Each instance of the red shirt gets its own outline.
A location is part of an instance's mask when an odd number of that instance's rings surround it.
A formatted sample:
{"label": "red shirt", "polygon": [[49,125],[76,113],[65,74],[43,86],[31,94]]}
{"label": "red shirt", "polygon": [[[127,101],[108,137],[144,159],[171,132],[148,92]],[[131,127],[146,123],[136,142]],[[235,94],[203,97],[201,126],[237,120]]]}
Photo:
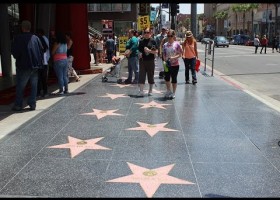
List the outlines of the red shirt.
{"label": "red shirt", "polygon": [[267,45],[268,43],[268,39],[266,38],[262,38],[261,41],[261,45]]}

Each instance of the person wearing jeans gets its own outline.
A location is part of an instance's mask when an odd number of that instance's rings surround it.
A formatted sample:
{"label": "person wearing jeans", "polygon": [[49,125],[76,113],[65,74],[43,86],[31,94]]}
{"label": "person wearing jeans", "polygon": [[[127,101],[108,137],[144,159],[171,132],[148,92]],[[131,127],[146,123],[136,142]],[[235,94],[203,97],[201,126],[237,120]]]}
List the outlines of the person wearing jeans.
{"label": "person wearing jeans", "polygon": [[43,47],[41,43],[39,38],[30,32],[31,28],[31,22],[26,20],[21,22],[21,26],[22,34],[17,35],[12,43],[11,50],[13,56],[16,60],[16,97],[15,102],[12,108],[13,111],[21,111],[23,108],[24,89],[30,79],[31,87],[31,94],[28,99],[28,104],[31,110],[36,110],[36,101],[38,78],[38,68],[42,67],[43,63]]}
{"label": "person wearing jeans", "polygon": [[59,92],[56,94],[67,94],[68,92],[68,69],[67,50],[67,42],[66,37],[63,33],[59,32],[58,32],[56,36],[56,41],[53,46],[52,52],[54,64],[54,68],[58,81],[59,88]]}
{"label": "person wearing jeans", "polygon": [[[130,53],[126,54],[126,56],[128,59],[128,77],[124,82],[125,84],[129,84],[133,83],[136,84],[138,83],[139,73],[138,54],[138,40],[136,37],[137,31],[133,29],[130,29],[128,33],[129,39],[127,43],[126,44],[126,50],[130,50],[128,52]],[[133,72],[134,74],[134,79],[132,82]]]}
{"label": "person wearing jeans", "polygon": [[31,86],[31,93],[27,101],[27,103],[30,107],[30,110],[35,110],[36,106],[37,87],[38,79],[38,69],[26,69],[16,68],[16,83],[17,81],[16,90],[16,96],[15,105],[12,109],[18,111],[22,109],[23,103],[23,95],[25,87],[29,79]]}
{"label": "person wearing jeans", "polygon": [[183,58],[185,66],[185,83],[188,84],[190,83],[189,78],[189,70],[191,70],[192,78],[192,82],[194,86],[197,82],[196,72],[195,69],[196,59],[198,59],[197,44],[197,43],[191,31],[187,31],[186,34],[186,38],[182,46],[183,50]]}

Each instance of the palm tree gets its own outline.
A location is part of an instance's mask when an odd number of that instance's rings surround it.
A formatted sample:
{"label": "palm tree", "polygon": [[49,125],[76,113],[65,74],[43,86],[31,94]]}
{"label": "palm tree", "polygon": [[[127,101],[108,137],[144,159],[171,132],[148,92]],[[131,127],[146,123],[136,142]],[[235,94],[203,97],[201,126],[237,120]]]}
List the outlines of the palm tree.
{"label": "palm tree", "polygon": [[233,4],[235,5],[231,6],[232,11],[235,13],[235,34],[237,34],[237,25],[238,13],[242,11],[241,10],[240,4]]}
{"label": "palm tree", "polygon": [[219,11],[215,13],[214,14],[215,19],[219,19],[217,20],[222,19],[223,20],[228,19],[228,10],[223,10],[225,11]]}
{"label": "palm tree", "polygon": [[276,36],[277,35],[278,25],[278,11],[279,3],[274,3],[275,9],[275,24],[274,35]]}
{"label": "palm tree", "polygon": [[252,26],[251,37],[254,38],[254,22],[253,24],[254,18],[254,10],[259,8],[260,4],[256,3],[250,3],[249,6],[249,10],[251,10],[252,24]]}
{"label": "palm tree", "polygon": [[243,33],[245,33],[245,22],[246,12],[250,10],[249,4],[240,4],[240,9],[243,14]]}

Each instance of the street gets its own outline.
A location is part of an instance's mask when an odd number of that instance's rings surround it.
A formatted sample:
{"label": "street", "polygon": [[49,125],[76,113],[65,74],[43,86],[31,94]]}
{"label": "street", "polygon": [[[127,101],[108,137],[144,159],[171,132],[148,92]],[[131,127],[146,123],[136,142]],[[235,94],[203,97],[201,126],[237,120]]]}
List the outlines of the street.
{"label": "street", "polygon": [[[248,90],[255,91],[264,98],[275,100],[280,103],[280,90],[279,86],[280,76],[280,67],[279,63],[280,57],[280,53],[277,52],[273,53],[271,48],[267,48],[267,54],[264,54],[264,48],[262,54],[260,54],[261,47],[259,47],[257,55],[253,52],[255,51],[255,46],[250,46],[230,45],[229,48],[224,47],[215,48],[214,53],[214,69],[221,73],[221,77],[227,77],[228,79],[232,79],[242,84],[243,88]],[[199,57],[203,63],[200,70],[204,70],[205,46],[199,42],[198,44]],[[211,61],[207,60],[207,64],[210,68],[206,69],[207,74],[211,75]]]}

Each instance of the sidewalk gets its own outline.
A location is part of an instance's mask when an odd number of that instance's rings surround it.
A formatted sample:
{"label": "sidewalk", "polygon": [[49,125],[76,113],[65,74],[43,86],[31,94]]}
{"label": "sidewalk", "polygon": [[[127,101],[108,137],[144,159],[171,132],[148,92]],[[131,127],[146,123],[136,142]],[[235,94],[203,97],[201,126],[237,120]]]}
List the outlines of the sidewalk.
{"label": "sidewalk", "polygon": [[[280,147],[278,146],[280,125],[280,113],[238,88],[233,86],[217,76],[211,77],[198,73],[198,85],[184,84],[184,67],[179,70],[176,98],[172,100],[166,100],[162,97],[166,87],[164,81],[158,78],[158,70],[155,78],[156,84],[153,95],[140,98],[134,96],[138,90],[137,85],[124,85],[116,84],[116,79],[112,78],[106,83],[102,82],[100,74],[82,75],[81,81],[69,85],[70,95],[46,99],[38,101],[38,110],[11,114],[0,122],[2,139],[0,139],[0,197],[93,197],[97,198],[112,197],[182,197],[280,197]],[[126,77],[127,68],[123,68],[122,76]]]}
{"label": "sidewalk", "polygon": [[[13,103],[9,105],[0,105],[1,120],[0,123],[1,130],[0,135],[0,139],[17,128],[37,115],[43,111],[47,110],[53,105],[62,99],[66,97],[67,96],[54,96],[50,95],[49,97],[42,99],[37,100],[36,110],[31,112],[29,111],[17,112],[11,111],[11,110]],[[100,75],[101,74],[90,74],[86,75],[81,75],[81,78],[79,82],[72,81],[69,85],[69,91],[70,93],[76,90],[86,84],[91,80],[96,77]],[[103,63],[102,65],[96,66],[92,63],[91,64],[91,68],[93,69],[97,67],[99,68],[103,68],[103,71],[107,70],[113,64],[109,64]],[[49,86],[49,91],[54,91],[54,93],[59,90],[55,88],[59,88],[56,84],[52,84],[54,85]]]}

